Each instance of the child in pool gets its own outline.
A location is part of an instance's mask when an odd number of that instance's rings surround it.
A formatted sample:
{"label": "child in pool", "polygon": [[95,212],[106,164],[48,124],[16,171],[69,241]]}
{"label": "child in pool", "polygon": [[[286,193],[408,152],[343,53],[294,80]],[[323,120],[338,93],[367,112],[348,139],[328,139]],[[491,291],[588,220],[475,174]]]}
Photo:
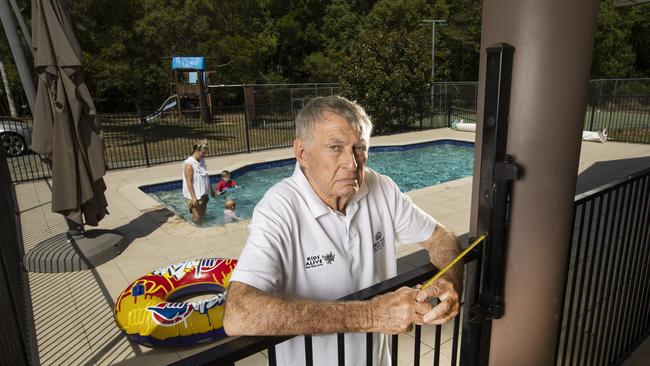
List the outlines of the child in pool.
{"label": "child in pool", "polygon": [[237,183],[233,180],[230,179],[230,173],[228,170],[224,170],[221,174],[221,179],[217,185],[216,188],[217,194],[221,195],[223,193],[228,189],[237,187]]}
{"label": "child in pool", "polygon": [[230,223],[240,221],[243,219],[237,215],[235,211],[236,205],[236,201],[232,199],[227,199],[225,202],[224,207],[225,205],[224,214],[224,222],[226,223]]}

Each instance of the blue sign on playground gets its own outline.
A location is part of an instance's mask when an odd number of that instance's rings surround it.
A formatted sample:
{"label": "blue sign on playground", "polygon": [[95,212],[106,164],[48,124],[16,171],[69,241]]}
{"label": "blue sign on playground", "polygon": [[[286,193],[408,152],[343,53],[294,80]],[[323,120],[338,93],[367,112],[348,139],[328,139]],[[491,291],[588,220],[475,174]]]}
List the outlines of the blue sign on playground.
{"label": "blue sign on playground", "polygon": [[204,57],[172,57],[172,70],[177,69],[188,69],[201,70],[205,70],[205,64]]}

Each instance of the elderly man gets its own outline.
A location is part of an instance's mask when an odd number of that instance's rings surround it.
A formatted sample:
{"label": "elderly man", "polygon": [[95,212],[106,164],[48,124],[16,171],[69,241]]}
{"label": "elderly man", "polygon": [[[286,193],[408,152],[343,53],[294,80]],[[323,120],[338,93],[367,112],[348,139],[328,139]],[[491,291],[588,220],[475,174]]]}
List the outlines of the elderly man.
{"label": "elderly man", "polygon": [[[336,365],[337,345],[336,332],[345,332],[346,365],[365,365],[365,335],[358,332],[400,333],[409,331],[413,324],[442,324],[458,314],[462,273],[460,269],[450,271],[433,285],[424,290],[405,288],[365,301],[338,302],[334,300],[380,282],[396,275],[396,247],[402,244],[418,243],[426,249],[433,264],[440,268],[450,262],[460,251],[454,235],[417,207],[403,194],[392,180],[366,167],[372,124],[363,109],[357,104],[341,97],[320,97],[311,100],[297,116],[294,148],[297,164],[293,175],[269,189],[254,210],[248,239],[230,283],[223,325],[228,335],[284,335],[313,334],[314,365]],[[278,346],[278,365],[301,365],[305,363],[303,337],[296,337]],[[375,334],[373,343],[374,365],[390,364],[388,339],[385,334]],[[438,297],[441,303],[434,307],[427,300]]]}

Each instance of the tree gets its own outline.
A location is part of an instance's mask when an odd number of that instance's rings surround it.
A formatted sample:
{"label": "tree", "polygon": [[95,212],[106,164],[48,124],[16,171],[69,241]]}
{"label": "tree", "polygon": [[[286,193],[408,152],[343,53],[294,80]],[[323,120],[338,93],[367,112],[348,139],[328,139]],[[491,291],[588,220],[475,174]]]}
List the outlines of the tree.
{"label": "tree", "polygon": [[423,44],[426,44],[427,32],[422,28],[409,31],[402,29],[389,32],[383,30],[362,32],[349,50],[345,61],[348,66],[342,74],[342,93],[362,104],[373,119],[377,132],[388,132],[397,127],[401,128],[418,122],[426,115],[429,102],[429,71],[428,56],[422,52]]}
{"label": "tree", "polygon": [[338,82],[340,75],[344,68],[344,62],[345,50],[350,44],[357,34],[361,23],[360,16],[353,11],[352,6],[352,2],[347,0],[335,0],[326,8],[322,27],[320,31],[321,37],[321,48],[305,57],[302,67],[302,71],[308,80],[314,81],[331,82]]}
{"label": "tree", "polygon": [[623,78],[632,76],[634,72],[635,53],[631,44],[631,37],[630,30],[632,23],[630,17],[626,16],[630,9],[628,8],[615,8],[611,0],[603,0],[600,4],[596,37],[592,63],[592,78]]}

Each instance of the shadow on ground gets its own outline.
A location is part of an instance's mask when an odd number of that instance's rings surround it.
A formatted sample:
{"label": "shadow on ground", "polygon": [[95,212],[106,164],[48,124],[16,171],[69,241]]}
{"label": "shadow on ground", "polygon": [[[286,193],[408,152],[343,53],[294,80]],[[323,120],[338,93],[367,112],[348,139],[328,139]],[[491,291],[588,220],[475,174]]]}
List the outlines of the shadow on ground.
{"label": "shadow on ground", "polygon": [[633,174],[650,167],[650,157],[641,157],[637,158],[623,159],[596,162],[578,175],[576,186],[576,195],[583,193],[609,183],[623,179]]}

